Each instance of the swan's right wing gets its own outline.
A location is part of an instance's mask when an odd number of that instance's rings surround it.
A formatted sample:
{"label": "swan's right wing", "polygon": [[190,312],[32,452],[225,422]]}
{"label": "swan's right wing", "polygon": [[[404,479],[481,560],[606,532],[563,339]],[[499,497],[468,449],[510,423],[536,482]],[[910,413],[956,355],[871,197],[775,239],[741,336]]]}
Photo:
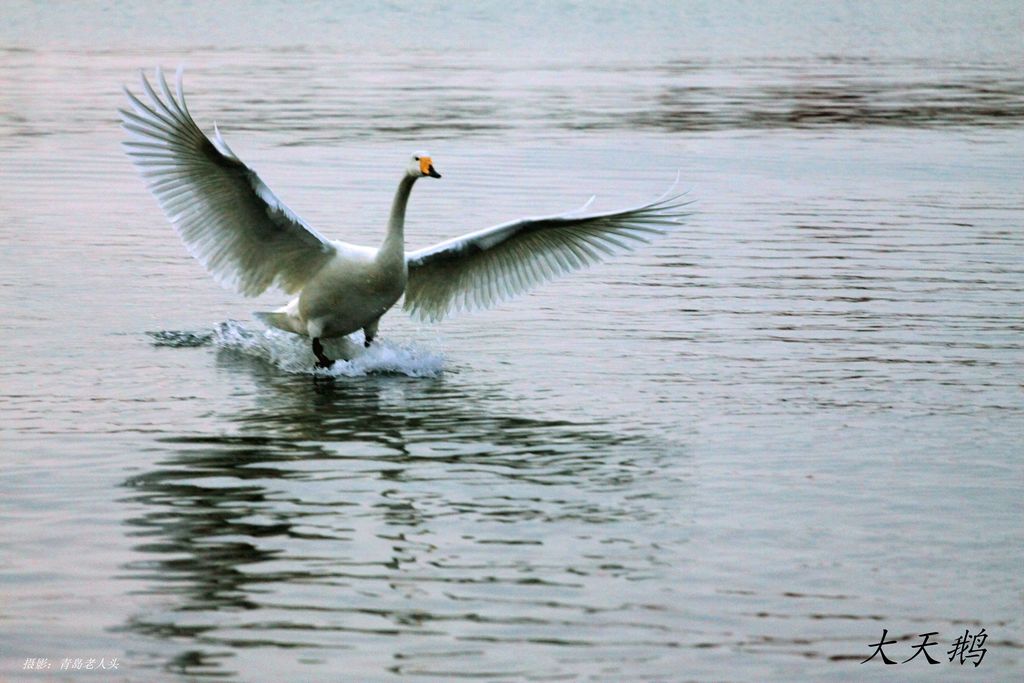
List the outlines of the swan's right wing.
{"label": "swan's right wing", "polygon": [[158,95],[143,74],[142,86],[148,97],[148,104],[125,89],[133,111],[120,110],[123,127],[133,135],[131,140],[123,143],[191,254],[222,284],[248,296],[257,296],[273,284],[290,293],[296,292],[333,255],[335,248],[284,205],[251,169],[236,157],[217,132],[213,142],[200,130],[189,113],[183,96],[180,68],[176,80],[177,98],[173,96],[159,68],[156,77],[163,97]]}
{"label": "swan's right wing", "polygon": [[510,221],[407,254],[408,276],[404,307],[416,318],[437,321],[455,310],[482,309],[524,293],[536,286],[563,274],[591,265],[617,253],[629,251],[676,226],[690,213],[685,208],[688,202],[670,190],[659,199],[644,205],[616,211],[585,214],[586,206],[569,213]]}

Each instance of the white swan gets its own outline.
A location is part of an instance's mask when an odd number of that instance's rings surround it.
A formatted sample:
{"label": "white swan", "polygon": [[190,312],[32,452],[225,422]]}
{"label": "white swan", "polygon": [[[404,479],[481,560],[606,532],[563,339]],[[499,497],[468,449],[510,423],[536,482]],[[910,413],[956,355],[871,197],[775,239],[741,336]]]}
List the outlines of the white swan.
{"label": "white swan", "polygon": [[415,317],[437,321],[453,310],[486,307],[526,291],[543,282],[645,242],[686,215],[679,195],[667,194],[650,204],[614,212],[584,213],[588,205],[564,214],[516,220],[481,230],[415,252],[404,251],[404,218],[409,195],[416,180],[426,176],[440,178],[426,152],[414,155],[403,174],[391,208],[387,234],[379,249],[328,240],[293,213],[226,145],[215,125],[212,142],[198,127],[187,110],[178,69],[175,97],[157,68],[158,95],[143,73],[142,82],[148,104],[125,89],[133,110],[119,110],[132,139],[123,144],[190,252],[220,283],[247,296],[256,296],[272,285],[297,296],[280,310],[256,314],[273,327],[310,337],[318,367],[329,367],[335,362],[324,355],[321,339],[341,337],[363,328],[367,347],[373,341],[381,316],[405,294],[405,306]]}

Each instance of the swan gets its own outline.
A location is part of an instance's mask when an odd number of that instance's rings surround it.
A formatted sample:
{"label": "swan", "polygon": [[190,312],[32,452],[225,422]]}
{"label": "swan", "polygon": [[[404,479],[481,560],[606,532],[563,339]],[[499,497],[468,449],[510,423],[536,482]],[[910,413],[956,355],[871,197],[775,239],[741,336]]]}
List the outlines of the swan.
{"label": "swan", "polygon": [[400,177],[382,244],[377,249],[328,239],[293,213],[225,143],[215,123],[212,141],[198,128],[187,107],[182,88],[182,70],[179,66],[173,95],[161,70],[156,68],[157,92],[142,71],[141,83],[147,102],[124,87],[131,109],[119,109],[123,126],[130,135],[124,147],[192,256],[221,284],[246,296],[257,296],[273,285],[296,297],[278,310],[254,314],[270,326],[310,338],[317,368],[330,368],[335,361],[326,356],[321,340],[345,336],[362,328],[367,348],[374,341],[381,317],[405,294],[404,307],[415,318],[435,322],[456,310],[488,307],[529,290],[543,282],[633,248],[681,221],[687,203],[671,191],[649,204],[617,211],[588,214],[589,202],[581,208],[561,214],[509,221],[414,251],[405,251],[404,218],[412,187],[420,177],[441,178],[427,152],[414,153]]}

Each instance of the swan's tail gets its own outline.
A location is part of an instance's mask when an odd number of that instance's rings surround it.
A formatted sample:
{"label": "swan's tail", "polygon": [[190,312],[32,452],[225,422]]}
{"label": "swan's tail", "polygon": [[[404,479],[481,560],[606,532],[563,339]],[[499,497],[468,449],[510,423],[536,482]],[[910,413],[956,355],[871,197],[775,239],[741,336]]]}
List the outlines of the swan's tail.
{"label": "swan's tail", "polygon": [[273,311],[263,311],[253,312],[254,316],[268,326],[292,333],[303,335],[308,334],[299,314],[299,300],[296,296],[287,304]]}
{"label": "swan's tail", "polygon": [[294,323],[297,321],[285,311],[258,311],[253,313],[254,317],[261,321],[267,325],[287,332],[299,334],[304,334],[305,330],[296,329]]}

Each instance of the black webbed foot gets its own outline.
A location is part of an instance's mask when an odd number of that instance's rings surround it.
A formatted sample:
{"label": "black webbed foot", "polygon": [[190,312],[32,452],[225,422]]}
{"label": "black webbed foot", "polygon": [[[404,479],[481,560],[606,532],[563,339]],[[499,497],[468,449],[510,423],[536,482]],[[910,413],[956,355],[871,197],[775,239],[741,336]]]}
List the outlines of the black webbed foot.
{"label": "black webbed foot", "polygon": [[316,368],[330,369],[335,362],[335,360],[329,358],[324,354],[322,345],[319,338],[313,338],[312,343],[312,350],[317,359]]}

